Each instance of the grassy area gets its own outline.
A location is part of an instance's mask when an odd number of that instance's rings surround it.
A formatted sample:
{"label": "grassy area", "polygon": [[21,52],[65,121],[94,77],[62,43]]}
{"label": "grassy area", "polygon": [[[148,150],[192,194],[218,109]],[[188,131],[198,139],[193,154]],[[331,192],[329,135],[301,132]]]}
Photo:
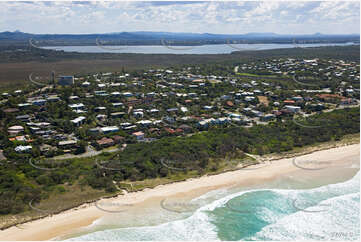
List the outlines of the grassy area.
{"label": "grassy area", "polygon": [[[84,186],[84,187],[79,184],[72,185],[67,185],[59,186],[56,190],[51,193],[48,199],[44,199],[40,204],[30,204],[35,209],[31,209],[29,204],[29,209],[25,212],[14,215],[4,215],[0,216],[0,229],[4,229],[15,225],[20,224],[56,214],[57,214],[63,211],[77,207],[83,204],[88,203],[95,201],[100,198],[112,194],[107,194],[102,190],[95,190],[88,186]],[[21,224],[18,228],[22,228]]]}
{"label": "grassy area", "polygon": [[119,149],[119,146],[117,145],[113,145],[115,146],[111,146],[103,149],[102,152],[113,152],[115,150]]}
{"label": "grassy area", "polygon": [[316,151],[318,151],[328,149],[360,143],[360,133],[356,133],[358,134],[352,134],[343,136],[340,140],[336,141],[335,140],[327,142],[317,143],[310,145],[302,147],[297,147],[290,151],[284,152],[277,154],[268,154],[263,157],[270,159],[271,160],[275,160],[283,158],[288,158],[302,155],[312,153]]}

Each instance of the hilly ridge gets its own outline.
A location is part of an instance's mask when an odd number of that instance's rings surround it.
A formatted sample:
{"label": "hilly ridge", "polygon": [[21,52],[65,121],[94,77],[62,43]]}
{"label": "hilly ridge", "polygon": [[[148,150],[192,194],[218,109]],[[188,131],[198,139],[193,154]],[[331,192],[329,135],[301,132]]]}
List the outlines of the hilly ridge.
{"label": "hilly ridge", "polygon": [[19,31],[10,32],[10,31],[0,32],[0,45],[23,45],[31,39],[36,42],[38,46],[73,45],[96,45],[96,40],[98,39],[104,42],[105,45],[161,45],[163,40],[171,41],[170,45],[192,45],[215,44],[223,44],[231,42],[242,43],[291,43],[295,41],[300,42],[318,43],[327,42],[354,42],[359,43],[359,34],[340,35],[322,34],[318,33],[305,35],[290,35],[271,33],[258,33],[236,34],[223,34],[201,33],[187,33],[165,32],[152,32],[146,31],[126,32],[83,34],[36,34],[26,33]]}

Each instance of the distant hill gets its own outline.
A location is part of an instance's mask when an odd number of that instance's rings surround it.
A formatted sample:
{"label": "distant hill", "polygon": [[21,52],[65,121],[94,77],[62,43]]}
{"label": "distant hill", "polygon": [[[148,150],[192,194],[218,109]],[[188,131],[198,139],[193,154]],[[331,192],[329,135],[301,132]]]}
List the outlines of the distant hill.
{"label": "distant hill", "polygon": [[151,32],[144,31],[132,32],[105,33],[101,34],[34,34],[17,31],[11,32],[7,31],[5,32],[0,32],[0,45],[22,45],[27,44],[30,40],[38,46],[71,45],[95,45],[100,43],[103,45],[159,45],[163,44],[172,45],[193,45],[214,44],[237,43],[282,43],[303,42],[311,42],[315,43],[326,42],[359,42],[360,34],[340,35],[336,35],[322,34],[318,33],[309,35],[288,35],[272,33],[266,33],[228,34],[196,33]]}

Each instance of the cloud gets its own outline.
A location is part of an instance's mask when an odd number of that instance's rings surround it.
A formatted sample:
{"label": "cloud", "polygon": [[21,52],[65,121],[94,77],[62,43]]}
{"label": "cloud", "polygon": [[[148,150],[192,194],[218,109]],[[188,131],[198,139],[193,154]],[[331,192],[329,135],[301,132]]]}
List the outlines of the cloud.
{"label": "cloud", "polygon": [[154,6],[159,6],[176,5],[181,5],[192,4],[205,3],[202,1],[154,1],[150,2],[145,2],[148,4]]}
{"label": "cloud", "polygon": [[13,31],[18,29],[24,32],[39,33],[96,33],[130,31],[159,31],[192,32],[227,33],[231,34],[253,32],[273,32],[286,34],[305,33],[359,33],[360,23],[360,2],[332,1],[323,2],[315,1],[293,2],[257,1],[235,1],[229,2],[207,1],[182,1],[164,2],[160,1],[146,2],[87,1],[23,2],[9,2],[1,2],[0,15],[1,29]]}

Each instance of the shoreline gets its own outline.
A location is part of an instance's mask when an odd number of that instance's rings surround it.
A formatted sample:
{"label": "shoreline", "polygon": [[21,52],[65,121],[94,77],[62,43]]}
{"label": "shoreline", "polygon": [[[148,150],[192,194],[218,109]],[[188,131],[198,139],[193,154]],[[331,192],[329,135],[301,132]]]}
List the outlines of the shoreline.
{"label": "shoreline", "polygon": [[269,164],[257,168],[257,164],[250,169],[240,169],[231,171],[227,171],[217,174],[188,179],[184,181],[176,182],[157,186],[151,189],[147,188],[141,191],[129,193],[109,198],[102,198],[96,202],[92,202],[67,210],[55,215],[49,216],[8,228],[4,230],[0,231],[0,237],[5,240],[48,240],[64,236],[92,224],[96,220],[109,214],[98,207],[96,203],[100,202],[117,204],[123,208],[128,205],[135,207],[142,203],[155,198],[163,198],[171,196],[176,196],[180,194],[188,194],[196,192],[200,194],[221,188],[231,187],[237,183],[243,186],[251,184],[259,184],[262,182],[274,179],[281,175],[288,174],[301,169],[294,165],[292,157],[303,158],[314,161],[322,162],[322,160],[343,165],[347,162],[345,158],[350,157],[358,157],[359,161],[360,151],[360,143],[349,145],[336,145],[336,147],[322,149],[322,145],[311,148],[311,151],[302,151],[301,154],[296,153],[283,155],[284,157],[269,159]]}

